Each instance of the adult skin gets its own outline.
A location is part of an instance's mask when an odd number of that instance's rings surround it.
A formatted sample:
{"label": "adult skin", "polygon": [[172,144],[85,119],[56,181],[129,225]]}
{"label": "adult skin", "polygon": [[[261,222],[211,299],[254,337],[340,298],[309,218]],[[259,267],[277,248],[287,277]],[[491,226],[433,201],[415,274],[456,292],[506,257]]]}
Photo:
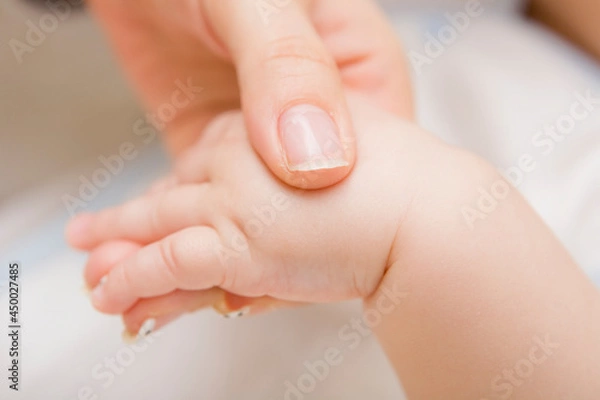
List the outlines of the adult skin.
{"label": "adult skin", "polygon": [[[292,186],[310,189],[326,187],[345,179],[355,162],[354,135],[342,90],[351,89],[368,98],[384,109],[404,119],[413,119],[412,96],[404,54],[388,21],[372,0],[354,0],[349,8],[346,0],[179,0],[175,1],[157,0],[89,0],[88,5],[106,31],[126,73],[147,109],[155,112],[161,105],[171,104],[177,81],[182,81],[204,89],[187,106],[178,108],[176,114],[165,125],[165,143],[177,160],[196,142],[207,124],[223,111],[242,108],[250,138],[254,148],[275,175]],[[310,128],[300,132],[292,126],[291,135],[286,135],[285,114],[298,105],[318,106],[336,123],[346,165],[328,164],[312,146],[303,149],[303,144],[334,143],[321,138],[285,141],[290,136],[310,136]],[[267,299],[245,299],[218,291],[213,298],[199,298],[193,294],[182,296],[173,295],[168,301],[173,309],[188,311],[212,304],[224,314],[251,304],[254,311],[287,305]],[[94,252],[88,263],[110,265],[139,247],[137,243],[109,242]],[[128,330],[138,329],[146,310],[153,309],[155,302],[149,301],[125,318]],[[157,190],[173,184],[192,171],[181,170],[176,162],[173,174],[153,189]],[[317,157],[316,162],[303,164],[305,168],[289,164],[303,154]],[[316,137],[329,129],[314,129]],[[321,116],[316,121],[329,126]],[[313,125],[300,122],[301,126]]]}
{"label": "adult skin", "polygon": [[[162,0],[121,2],[116,0],[89,0],[89,4],[108,34],[131,81],[148,109],[155,110],[161,105],[170,103],[177,81],[189,81],[205,90],[190,105],[181,109],[166,125],[166,143],[175,155],[195,141],[207,122],[222,111],[242,107],[253,145],[272,172],[289,185],[310,189],[322,188],[338,182],[350,172],[355,160],[354,135],[341,88],[346,87],[374,98],[386,109],[406,118],[412,115],[408,78],[403,56],[384,17],[371,0],[355,0],[350,8],[343,0]],[[600,45],[596,20],[600,6],[590,0],[563,2],[555,0],[534,0],[531,6],[531,14],[600,58]]]}
{"label": "adult skin", "polygon": [[[518,195],[512,195],[494,215],[474,233],[452,219],[436,223],[445,228],[435,232],[446,246],[433,253],[423,238],[431,238],[431,230],[412,230],[408,242],[402,242],[410,251],[394,254],[394,262],[382,284],[410,280],[411,298],[395,309],[375,330],[404,383],[411,398],[479,398],[490,395],[494,398],[509,396],[518,390],[518,398],[547,398],[556,393],[587,399],[598,391],[594,379],[598,370],[598,295],[596,290],[577,269],[567,253]],[[204,304],[192,293],[187,293],[185,298],[172,294],[167,297],[145,300],[175,305],[171,311],[193,309],[213,302],[212,297]],[[461,198],[467,191],[457,190],[452,201],[445,200],[432,209],[454,211],[471,198]],[[423,193],[424,197],[438,202],[439,188],[444,186],[440,181],[434,193]],[[378,292],[367,301],[367,309],[377,309]],[[494,324],[484,324],[472,316],[494,316]],[[491,173],[481,178],[486,184],[500,178]],[[444,345],[434,345],[441,331],[445,333]],[[486,301],[480,301],[483,293],[495,293]],[[147,309],[157,309],[156,302]]]}
{"label": "adult skin", "polygon": [[[341,0],[313,0],[284,5],[282,0],[262,2],[279,5],[274,11],[244,8],[249,14],[228,12],[231,1],[213,1],[173,2],[167,8],[164,1],[143,2],[139,0],[124,2],[112,0],[90,0],[91,6],[109,34],[127,72],[148,108],[153,109],[169,101],[176,80],[189,78],[206,89],[190,106],[182,109],[167,126],[166,143],[174,154],[178,154],[196,140],[205,125],[220,111],[243,106],[253,144],[275,174],[289,183],[311,188],[327,185],[343,178],[350,169],[344,167],[311,173],[290,172],[283,161],[286,157],[279,152],[278,112],[299,99],[327,105],[330,111],[337,100],[346,117],[344,99],[338,96],[322,99],[324,89],[332,86],[322,82],[331,79],[366,95],[388,110],[404,118],[412,116],[405,64],[393,32],[378,10],[368,0],[355,0],[351,8]],[[580,12],[591,17],[590,7],[598,7],[586,0],[577,0],[581,7],[573,7],[554,0],[538,0],[533,3],[533,15],[566,32],[579,43],[594,51],[594,23],[573,24]],[[140,246],[133,243],[108,243],[96,252],[90,261],[111,264]],[[213,299],[200,300],[191,294],[184,298],[173,298],[175,308],[188,311],[214,303]],[[135,332],[155,302],[148,301],[125,320],[129,330]],[[301,24],[311,35],[303,36],[288,30],[292,20],[302,20]],[[235,310],[248,304],[249,299],[230,298],[227,307]],[[222,37],[218,45],[206,38],[208,27]],[[327,66],[309,57],[317,53],[336,65]],[[237,0],[235,7],[257,6],[257,1]],[[244,55],[243,43],[248,43],[250,56]],[[562,6],[569,8],[568,14],[559,12]],[[210,8],[213,3],[221,4],[222,9]],[[320,53],[325,48],[329,55]],[[587,17],[579,20],[590,21]]]}
{"label": "adult skin", "polygon": [[355,162],[354,134],[342,88],[349,88],[375,100],[379,105],[396,115],[410,119],[412,115],[410,90],[404,56],[393,31],[372,0],[353,0],[351,8],[344,0],[170,0],[90,0],[89,5],[106,31],[130,80],[148,109],[153,111],[170,102],[178,81],[189,82],[204,89],[190,104],[179,109],[166,123],[166,144],[176,155],[197,139],[208,122],[224,110],[242,108],[253,146],[271,171],[284,182],[296,187],[315,189],[335,184],[347,176]]}

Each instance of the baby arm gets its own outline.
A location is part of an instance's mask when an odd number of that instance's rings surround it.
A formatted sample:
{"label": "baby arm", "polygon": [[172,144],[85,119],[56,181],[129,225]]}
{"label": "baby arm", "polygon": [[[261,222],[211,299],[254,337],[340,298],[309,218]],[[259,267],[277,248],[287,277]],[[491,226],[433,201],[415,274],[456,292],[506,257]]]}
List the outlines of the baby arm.
{"label": "baby arm", "polygon": [[506,197],[485,219],[469,225],[463,214],[479,195],[478,187],[501,187],[503,180],[488,164],[469,154],[445,145],[421,130],[354,98],[351,103],[360,154],[353,174],[343,183],[322,191],[297,191],[279,183],[264,167],[248,143],[240,113],[227,113],[208,128],[197,147],[191,149],[179,171],[180,185],[145,196],[121,207],[78,218],[67,232],[72,245],[89,250],[109,240],[124,240],[139,243],[131,254],[103,271],[108,279],[94,290],[91,300],[100,311],[123,314],[140,302],[197,290],[209,297],[215,288],[247,297],[269,296],[282,301],[327,302],[363,297],[367,314],[371,309],[383,316],[374,328],[411,399],[497,399],[503,398],[546,399],[569,395],[576,399],[592,398],[598,391],[600,319],[599,295],[554,237],[515,190],[506,187]]}
{"label": "baby arm", "polygon": [[502,187],[508,188],[501,177],[487,166],[475,163],[456,173],[455,177],[448,176],[429,182],[413,201],[414,208],[403,223],[389,259],[390,266],[379,288],[366,302],[366,308],[381,311],[381,300],[392,290],[406,294],[398,305],[392,308],[374,329],[403,383],[409,399],[541,399],[594,399],[600,391],[600,300],[598,291],[575,264],[564,248],[513,187],[484,220],[466,220],[464,212],[474,212],[479,187],[499,194]]}

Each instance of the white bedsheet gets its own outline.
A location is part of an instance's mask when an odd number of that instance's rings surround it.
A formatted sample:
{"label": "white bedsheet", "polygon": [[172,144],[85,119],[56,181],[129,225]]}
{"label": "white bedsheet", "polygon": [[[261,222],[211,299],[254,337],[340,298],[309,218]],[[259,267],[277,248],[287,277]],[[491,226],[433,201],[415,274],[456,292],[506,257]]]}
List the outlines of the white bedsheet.
{"label": "white bedsheet", "polygon": [[[78,391],[88,385],[100,399],[122,400],[207,399],[285,399],[286,381],[295,382],[307,371],[304,363],[322,359],[326,347],[340,348],[345,360],[309,393],[286,399],[402,399],[401,390],[373,337],[364,338],[354,351],[337,335],[360,311],[357,303],[313,307],[247,319],[225,320],[208,311],[189,316],[171,326],[142,352],[131,352],[120,341],[121,321],[94,313],[82,291],[80,274],[84,256],[66,249],[60,232],[67,215],[63,207],[49,208],[67,188],[56,186],[6,205],[0,215],[3,258],[23,262],[23,349],[22,391],[17,397],[0,386],[0,398],[78,400]],[[577,122],[570,134],[545,155],[531,140],[547,124],[552,124],[568,112],[577,98],[575,93],[591,93],[600,98],[600,69],[584,56],[548,32],[518,18],[489,13],[474,21],[459,38],[415,78],[420,122],[447,140],[478,152],[503,170],[516,165],[523,154],[529,154],[537,164],[534,171],[526,173],[519,187],[596,283],[600,282],[600,104],[596,104],[587,117]],[[95,207],[121,200],[125,191],[134,192],[159,171],[152,153],[139,159],[96,200]],[[424,32],[435,32],[446,23],[442,15],[426,14],[401,23],[404,17],[394,16],[408,50],[423,52]],[[106,388],[101,384],[109,381],[104,357],[120,357],[120,366],[129,363]],[[15,224],[7,214],[29,217],[28,233],[17,238]],[[0,349],[7,349],[6,335],[0,335]],[[1,305],[7,300],[3,292]]]}

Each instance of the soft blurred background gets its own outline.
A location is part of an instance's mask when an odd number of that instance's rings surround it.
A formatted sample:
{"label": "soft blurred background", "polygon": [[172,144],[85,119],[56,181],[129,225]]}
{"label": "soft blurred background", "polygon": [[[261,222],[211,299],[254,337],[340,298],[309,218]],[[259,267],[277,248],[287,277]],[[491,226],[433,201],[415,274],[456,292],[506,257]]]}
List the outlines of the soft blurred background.
{"label": "soft blurred background", "polygon": [[22,55],[21,63],[14,54],[9,41],[15,39],[26,43],[27,21],[37,22],[48,10],[42,7],[32,7],[31,2],[8,0],[0,6],[0,36],[4,45],[0,48],[0,83],[3,95],[0,99],[2,146],[2,165],[18,167],[19,174],[7,174],[2,177],[1,199],[64,173],[99,153],[110,151],[124,139],[127,127],[139,112],[135,102],[112,59],[99,31],[86,14],[75,10],[51,32],[40,38],[41,43]]}
{"label": "soft blurred background", "polygon": [[[168,162],[158,142],[146,145],[133,135],[133,125],[143,114],[123,79],[97,27],[85,12],[73,12],[19,61],[10,47],[11,39],[24,40],[30,25],[52,11],[43,3],[35,7],[24,1],[8,0],[0,3],[0,224],[0,283],[6,280],[5,265],[17,259],[22,265],[23,338],[22,391],[17,395],[0,386],[0,398],[45,399],[285,399],[286,381],[296,382],[305,372],[304,362],[321,359],[325,348],[342,346],[337,331],[360,313],[356,303],[294,310],[245,320],[226,321],[209,311],[181,319],[131,360],[126,346],[120,342],[121,321],[94,313],[81,289],[84,256],[66,248],[61,231],[69,215],[63,196],[75,195],[81,179],[101,166],[98,157],[117,154],[120,144],[131,140],[140,154],[85,206],[90,210],[117,203],[141,190],[168,169]],[[596,61],[549,30],[520,16],[520,2],[486,3],[486,12],[428,65],[415,72],[415,90],[421,123],[444,139],[478,152],[503,170],[512,167],[523,154],[530,154],[537,163],[535,171],[525,174],[519,187],[593,280],[600,281],[600,105],[546,156],[532,144],[532,138],[546,125],[555,123],[577,99],[575,94],[591,92],[600,98],[600,69]],[[368,337],[322,382],[302,399],[400,399],[402,393],[373,337]],[[424,7],[421,1],[382,0],[409,51],[423,53],[427,35],[449,24],[443,12],[462,9],[461,2],[437,2],[435,7]],[[117,359],[122,367],[110,383],[98,375],[107,371],[106,357]],[[0,335],[0,362],[4,365],[8,343],[4,335]],[[6,288],[0,287],[0,315],[5,315]]]}

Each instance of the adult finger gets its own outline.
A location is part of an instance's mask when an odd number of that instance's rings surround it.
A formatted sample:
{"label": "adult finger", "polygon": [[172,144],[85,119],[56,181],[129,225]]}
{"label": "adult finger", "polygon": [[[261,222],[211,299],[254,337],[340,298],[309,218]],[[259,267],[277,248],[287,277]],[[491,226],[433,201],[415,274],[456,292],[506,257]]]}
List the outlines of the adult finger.
{"label": "adult finger", "polygon": [[287,183],[301,188],[321,188],[339,182],[351,171],[355,160],[355,147],[354,134],[338,69],[335,62],[312,23],[306,9],[300,2],[292,0],[273,3],[250,0],[201,0],[201,7],[218,39],[222,42],[235,63],[241,92],[243,111],[252,144],[274,174]]}

